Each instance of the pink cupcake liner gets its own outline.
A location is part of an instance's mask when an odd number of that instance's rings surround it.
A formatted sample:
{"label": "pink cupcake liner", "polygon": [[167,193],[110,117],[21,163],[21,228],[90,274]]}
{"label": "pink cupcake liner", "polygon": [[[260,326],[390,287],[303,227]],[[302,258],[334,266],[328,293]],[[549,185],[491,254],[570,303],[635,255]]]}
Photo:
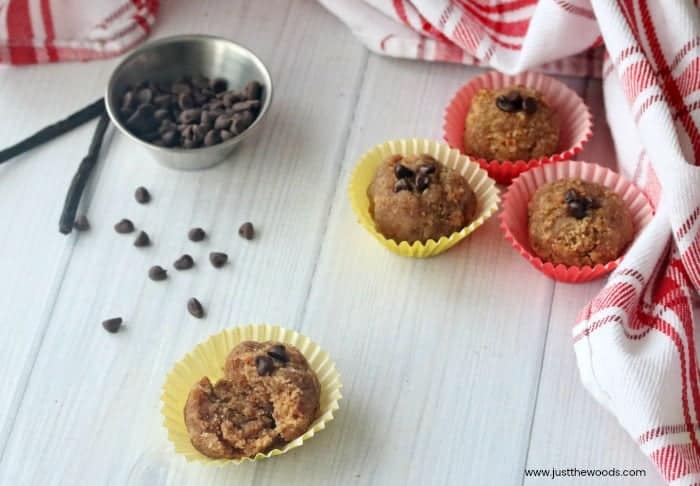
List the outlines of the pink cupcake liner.
{"label": "pink cupcake liner", "polygon": [[542,260],[533,252],[529,242],[528,227],[528,204],[537,189],[544,184],[563,179],[577,178],[587,182],[597,183],[614,191],[620,195],[633,216],[635,232],[635,237],[653,216],[653,208],[640,189],[613,171],[596,164],[578,161],[566,161],[560,163],[538,167],[523,173],[515,179],[503,197],[503,211],[499,216],[501,228],[506,238],[520,254],[538,270],[554,280],[571,283],[580,283],[598,278],[610,272],[617,267],[622,257],[608,263],[581,267],[560,264],[556,265]]}
{"label": "pink cupcake liner", "polygon": [[503,161],[480,159],[476,160],[498,183],[508,184],[522,172],[549,163],[571,159],[582,150],[585,143],[591,138],[593,124],[591,112],[581,98],[563,83],[539,73],[527,72],[513,76],[509,76],[495,71],[491,71],[472,79],[458,90],[446,109],[443,128],[445,141],[452,147],[465,153],[463,140],[466,119],[473,97],[481,88],[496,89],[517,85],[521,85],[540,91],[549,104],[558,114],[561,126],[560,141],[560,152],[547,157],[525,161]]}

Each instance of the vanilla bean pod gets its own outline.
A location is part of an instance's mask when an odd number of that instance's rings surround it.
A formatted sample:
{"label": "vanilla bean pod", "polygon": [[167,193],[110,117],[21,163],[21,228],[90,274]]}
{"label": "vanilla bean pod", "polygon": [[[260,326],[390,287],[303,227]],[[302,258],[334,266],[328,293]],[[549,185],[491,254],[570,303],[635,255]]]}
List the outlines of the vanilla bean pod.
{"label": "vanilla bean pod", "polygon": [[40,130],[27,138],[7,148],[0,151],[0,164],[7,161],[15,156],[20,155],[57,137],[105,113],[105,106],[103,97],[65,118]]}
{"label": "vanilla bean pod", "polygon": [[69,234],[72,230],[77,210],[82,194],[89,179],[89,177],[97,162],[100,150],[105,134],[110,122],[109,116],[104,111],[99,120],[92,139],[88,153],[82,160],[71,182],[65,201],[59,222],[59,231],[64,234]]}

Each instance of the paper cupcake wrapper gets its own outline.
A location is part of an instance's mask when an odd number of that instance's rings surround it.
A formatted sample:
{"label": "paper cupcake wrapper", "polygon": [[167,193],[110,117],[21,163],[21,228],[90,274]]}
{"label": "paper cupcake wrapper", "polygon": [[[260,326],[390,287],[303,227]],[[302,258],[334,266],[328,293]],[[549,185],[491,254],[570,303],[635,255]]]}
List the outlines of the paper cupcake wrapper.
{"label": "paper cupcake wrapper", "polygon": [[[211,337],[199,344],[174,365],[169,373],[163,386],[162,401],[162,413],[165,427],[176,452],[183,455],[187,461],[211,464],[222,466],[257,460],[283,454],[301,445],[320,431],[334,418],[333,414],[339,407],[341,383],[339,374],[328,354],[316,343],[292,330],[266,324],[255,324],[225,330]],[[184,420],[183,411],[189,392],[195,383],[203,377],[208,376],[213,382],[223,377],[223,366],[228,354],[234,346],[246,340],[259,341],[277,341],[297,347],[305,357],[316,374],[321,385],[320,410],[318,417],[303,435],[290,442],[280,449],[274,449],[264,454],[259,452],[254,458],[244,458],[239,460],[210,458],[197,451],[191,443]]]}
{"label": "paper cupcake wrapper", "polygon": [[579,283],[596,279],[612,271],[619,263],[621,257],[605,264],[579,267],[560,264],[556,265],[542,260],[533,252],[529,242],[528,223],[528,204],[537,189],[544,184],[559,180],[576,178],[605,186],[620,195],[632,215],[636,236],[651,219],[653,215],[653,208],[640,189],[613,171],[596,164],[579,161],[568,161],[550,165],[542,166],[524,173],[515,179],[504,195],[502,212],[499,216],[501,228],[506,238],[514,247],[521,254],[537,269],[549,277],[562,282]]}
{"label": "paper cupcake wrapper", "polygon": [[472,79],[459,89],[447,107],[444,117],[444,139],[452,147],[464,153],[464,138],[466,118],[473,98],[481,88],[496,89],[517,85],[521,85],[540,91],[548,103],[558,114],[561,128],[560,135],[559,152],[550,156],[528,161],[502,161],[478,159],[478,163],[499,183],[508,184],[519,174],[529,169],[553,162],[571,159],[582,150],[585,143],[591,138],[593,125],[591,112],[583,101],[575,92],[559,81],[539,73],[527,72],[513,76],[509,76],[495,71],[491,71]]}
{"label": "paper cupcake wrapper", "polygon": [[[360,158],[350,180],[349,195],[352,207],[361,225],[365,228],[385,247],[398,255],[419,258],[435,256],[447,250],[465,238],[480,226],[497,210],[500,199],[494,180],[488,177],[487,173],[467,157],[443,143],[420,139],[404,139],[385,142],[371,149]],[[381,163],[389,156],[396,154],[405,156],[429,154],[444,165],[457,171],[465,178],[476,195],[477,205],[475,217],[470,224],[458,232],[442,237],[437,241],[431,239],[426,242],[415,242],[411,244],[405,241],[401,242],[385,238],[377,229],[369,210],[370,203],[367,191]]]}

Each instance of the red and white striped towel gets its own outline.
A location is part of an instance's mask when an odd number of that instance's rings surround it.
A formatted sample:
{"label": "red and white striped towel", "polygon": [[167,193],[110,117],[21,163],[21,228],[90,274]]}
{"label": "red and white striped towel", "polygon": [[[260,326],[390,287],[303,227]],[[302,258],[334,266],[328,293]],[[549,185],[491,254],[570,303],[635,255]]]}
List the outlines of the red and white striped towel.
{"label": "red and white striped towel", "polygon": [[134,46],[147,36],[154,22],[159,0],[0,0],[0,63],[19,64],[64,61],[81,61],[104,58],[119,54]]}
{"label": "red and white striped towel", "polygon": [[[607,117],[615,142],[620,170],[644,190],[656,209],[656,215],[631,248],[600,294],[581,312],[573,329],[574,345],[583,382],[593,395],[616,417],[671,485],[700,485],[700,371],[698,349],[700,326],[694,321],[693,302],[700,289],[700,159],[700,16],[696,1],[622,0],[321,0],[327,8],[341,18],[370,49],[383,54],[420,59],[488,65],[510,74],[535,67],[561,73],[603,76]],[[604,44],[604,60],[595,48]]]}

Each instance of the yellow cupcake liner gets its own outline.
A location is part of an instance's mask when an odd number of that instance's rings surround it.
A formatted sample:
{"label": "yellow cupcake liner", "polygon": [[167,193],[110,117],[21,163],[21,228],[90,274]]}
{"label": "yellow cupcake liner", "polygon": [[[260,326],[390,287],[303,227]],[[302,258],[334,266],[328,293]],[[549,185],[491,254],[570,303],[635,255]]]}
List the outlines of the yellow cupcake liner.
{"label": "yellow cupcake liner", "polygon": [[[372,148],[361,157],[350,179],[349,192],[350,201],[361,225],[365,228],[385,247],[398,255],[417,258],[424,258],[437,255],[449,249],[472,233],[497,211],[500,200],[499,192],[493,179],[489,177],[487,172],[465,155],[443,143],[422,139],[404,139],[385,142]],[[429,154],[444,165],[457,171],[465,178],[475,193],[477,200],[476,216],[472,222],[460,231],[441,237],[437,242],[431,239],[426,242],[415,242],[411,244],[405,241],[399,242],[386,238],[378,232],[369,210],[370,203],[367,191],[381,163],[389,156],[396,154],[405,156]]]}
{"label": "yellow cupcake liner", "polygon": [[[199,344],[176,363],[166,377],[161,398],[163,422],[176,453],[182,454],[188,462],[196,462],[224,466],[276,456],[298,447],[324,428],[334,418],[333,414],[339,407],[341,383],[340,376],[327,352],[323,351],[319,345],[295,331],[267,324],[254,324],[227,329]],[[184,420],[183,410],[190,390],[197,381],[207,375],[213,382],[223,377],[223,365],[231,349],[241,342],[249,340],[256,341],[276,341],[295,346],[305,357],[316,374],[321,385],[320,408],[319,415],[306,432],[280,449],[274,449],[264,454],[259,452],[254,458],[246,458],[235,460],[210,458],[197,451],[191,443]]]}

